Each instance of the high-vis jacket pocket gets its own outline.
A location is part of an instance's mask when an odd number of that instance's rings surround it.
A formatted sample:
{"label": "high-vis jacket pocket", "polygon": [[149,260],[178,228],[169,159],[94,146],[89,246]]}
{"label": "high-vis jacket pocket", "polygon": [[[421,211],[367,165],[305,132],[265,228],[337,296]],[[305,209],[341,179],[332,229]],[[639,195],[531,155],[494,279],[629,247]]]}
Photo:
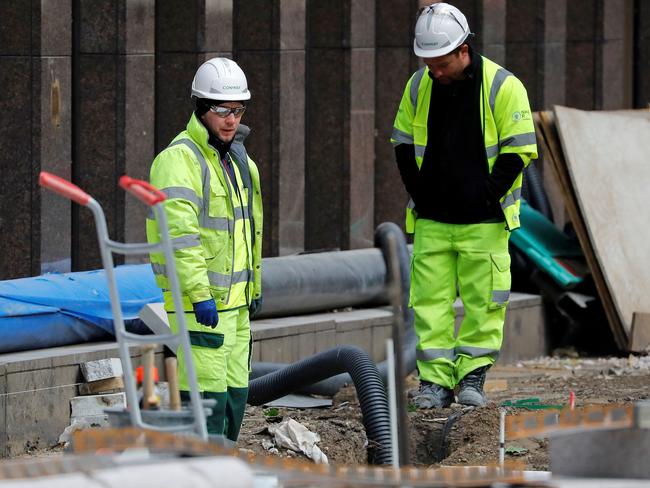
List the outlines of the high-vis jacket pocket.
{"label": "high-vis jacket pocket", "polygon": [[189,331],[189,336],[191,345],[194,346],[209,348],[214,349],[220,348],[224,342],[224,336],[223,334],[204,332],[193,331]]}
{"label": "high-vis jacket pocket", "polygon": [[[228,211],[228,196],[226,191],[223,187],[211,185],[210,191],[209,214],[212,217],[221,217],[226,218]],[[216,229],[219,230],[226,230],[224,229]]]}
{"label": "high-vis jacket pocket", "polygon": [[491,264],[492,284],[491,295],[489,309],[498,309],[506,306],[509,299],[511,284],[511,278],[510,269],[511,259],[509,253],[491,254],[492,266]]}

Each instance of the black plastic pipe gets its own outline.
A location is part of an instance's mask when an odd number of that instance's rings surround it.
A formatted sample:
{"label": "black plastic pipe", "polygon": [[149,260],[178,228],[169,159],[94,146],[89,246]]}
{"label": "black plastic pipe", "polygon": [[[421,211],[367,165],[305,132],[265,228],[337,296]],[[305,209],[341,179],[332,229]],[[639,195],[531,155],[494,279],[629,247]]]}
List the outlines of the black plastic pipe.
{"label": "black plastic pipe", "polygon": [[[397,241],[397,251],[399,262],[402,296],[403,321],[405,325],[405,337],[402,358],[404,371],[407,375],[416,368],[416,352],[417,338],[413,326],[413,311],[408,307],[410,284],[410,254],[402,232],[394,223],[384,223],[379,225],[375,232],[375,245],[384,248],[386,244],[386,238],[391,233],[397,233],[401,236]],[[383,300],[384,304],[389,303],[384,289],[386,280],[386,268],[382,254],[378,249],[364,251],[360,256],[364,256],[364,261],[354,268],[364,275],[356,279],[363,283],[381,281],[381,291],[374,291],[376,300]],[[306,385],[300,389],[298,393],[328,396],[333,396],[344,386],[352,383],[352,379],[349,374],[344,373]],[[252,366],[250,378],[254,379],[286,367],[287,363],[254,362]],[[321,253],[318,264],[330,262],[330,270],[340,268],[336,263],[340,259],[344,259],[345,264],[351,262],[350,251],[334,253]],[[294,267],[292,273],[301,275],[303,280],[317,279],[318,275],[309,275],[309,270],[314,267],[314,262],[307,263],[304,267],[300,267],[300,261],[305,256],[295,256]],[[386,384],[387,372],[387,364],[384,360],[377,367],[381,378]],[[348,298],[356,293],[352,288],[347,288]],[[297,294],[305,300],[306,292]],[[274,309],[281,307],[279,302]],[[274,283],[277,278],[272,278]],[[377,289],[375,284],[372,289]]]}
{"label": "black plastic pipe", "polygon": [[388,403],[383,382],[375,365],[366,352],[356,346],[339,346],[294,363],[253,380],[249,384],[248,404],[261,405],[286,395],[314,382],[345,371],[349,374],[355,386],[363,417],[363,422],[368,440],[368,464],[390,464],[392,460],[392,451],[390,433],[390,421]]}
{"label": "black plastic pipe", "polygon": [[318,312],[351,306],[369,306],[387,304],[388,300],[384,287],[386,271],[385,264],[378,249],[363,249],[359,250],[328,252],[269,258],[263,259],[262,287],[264,299],[261,309],[254,318],[276,317]]}

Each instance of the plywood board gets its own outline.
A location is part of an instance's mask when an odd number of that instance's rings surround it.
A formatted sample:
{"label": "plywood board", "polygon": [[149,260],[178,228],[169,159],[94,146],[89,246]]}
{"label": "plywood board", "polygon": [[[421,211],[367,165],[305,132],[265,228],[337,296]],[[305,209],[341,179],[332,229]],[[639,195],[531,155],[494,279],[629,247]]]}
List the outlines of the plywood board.
{"label": "plywood board", "polygon": [[650,173],[650,113],[642,110],[637,113],[617,112],[590,112],[556,106],[554,110],[559,134],[572,187],[593,248],[622,326],[629,338],[634,311],[650,310],[650,254],[648,250],[650,243]]}
{"label": "plywood board", "polygon": [[575,193],[573,189],[555,124],[555,118],[553,112],[540,112],[538,122],[543,136],[540,140],[544,150],[546,150],[565,197],[566,208],[584,254],[600,299],[611,329],[618,347],[623,350],[627,349],[628,343],[628,335],[624,329],[614,305],[612,297],[606,283],[599,263],[597,259],[587,231],[586,225],[580,211]]}

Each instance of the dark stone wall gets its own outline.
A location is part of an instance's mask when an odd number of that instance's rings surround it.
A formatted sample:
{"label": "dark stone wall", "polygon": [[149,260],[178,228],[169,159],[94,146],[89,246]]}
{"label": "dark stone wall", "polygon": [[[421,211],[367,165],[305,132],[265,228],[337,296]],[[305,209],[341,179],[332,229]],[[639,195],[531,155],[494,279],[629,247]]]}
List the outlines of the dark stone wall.
{"label": "dark stone wall", "polygon": [[[0,198],[0,229],[5,240],[0,261],[0,280],[54,271],[100,268],[94,221],[88,211],[37,187],[38,172],[45,169],[72,180],[92,194],[104,207],[112,238],[134,242],[144,239],[145,208],[116,187],[122,173],[146,179],[152,159],[184,128],[193,108],[189,90],[194,72],[203,61],[217,55],[234,57],[246,71],[253,98],[243,121],[253,128],[247,146],[261,171],[265,217],[264,254],[269,256],[319,249],[371,247],[375,225],[387,220],[402,223],[407,196],[400,181],[389,139],[396,110],[407,79],[420,65],[412,52],[413,30],[417,8],[428,2],[420,0],[344,0],[333,2],[314,0],[164,0],[29,0],[0,1],[0,109],[5,116],[0,121],[0,170],[2,174]],[[586,109],[612,109],[647,106],[650,99],[650,5],[642,0],[458,0],[455,4],[465,12],[475,36],[476,49],[515,73],[526,84],[533,109],[541,110],[560,104]]]}

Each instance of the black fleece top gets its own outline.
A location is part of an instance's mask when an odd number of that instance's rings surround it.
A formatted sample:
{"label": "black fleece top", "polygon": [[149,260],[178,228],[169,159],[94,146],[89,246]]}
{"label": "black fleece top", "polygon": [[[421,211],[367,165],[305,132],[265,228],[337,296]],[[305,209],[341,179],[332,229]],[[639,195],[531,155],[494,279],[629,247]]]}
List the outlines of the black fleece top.
{"label": "black fleece top", "polygon": [[414,202],[418,218],[425,218],[447,223],[462,224],[505,221],[498,201],[507,191],[523,168],[523,160],[516,154],[499,155],[490,174],[484,145],[483,126],[480,114],[482,79],[482,57],[470,51],[471,63],[465,70],[466,78],[446,85],[440,84],[434,78],[428,120],[428,139],[422,165],[418,172],[413,145],[399,144],[395,149],[398,167],[407,190]]}

